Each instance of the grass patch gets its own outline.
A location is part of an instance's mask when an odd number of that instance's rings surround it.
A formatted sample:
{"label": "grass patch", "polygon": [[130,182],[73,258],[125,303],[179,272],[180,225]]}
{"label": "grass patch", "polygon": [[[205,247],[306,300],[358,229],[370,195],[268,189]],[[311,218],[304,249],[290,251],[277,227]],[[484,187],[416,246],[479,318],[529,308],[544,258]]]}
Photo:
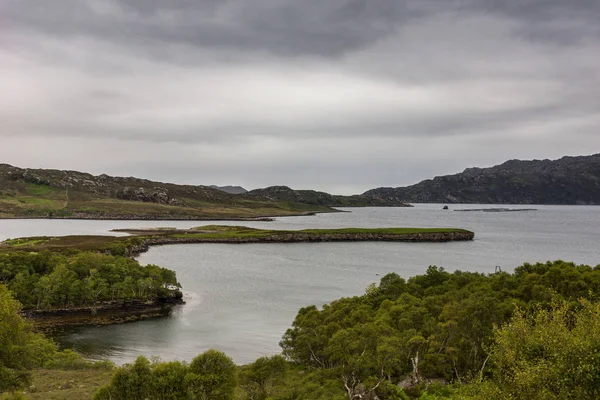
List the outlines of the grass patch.
{"label": "grass patch", "polygon": [[33,252],[52,251],[63,253],[71,253],[75,251],[99,251],[115,249],[118,247],[122,248],[121,252],[124,252],[126,247],[133,241],[138,240],[135,238],[110,236],[75,235],[71,236],[49,237],[34,237],[28,238],[10,239],[0,243],[0,251],[5,252],[18,251],[26,249]]}
{"label": "grass patch", "polygon": [[22,247],[39,245],[45,243],[53,239],[49,238],[20,238],[18,239],[8,239],[3,243],[10,246],[15,247]]}
{"label": "grass patch", "polygon": [[[96,390],[105,385],[108,384],[114,372],[100,369],[87,369],[83,370],[32,370],[32,385],[25,392],[25,398],[33,400],[81,400],[92,399]],[[0,395],[0,399],[8,398],[8,394]]]}
{"label": "grass patch", "polygon": [[25,194],[32,196],[44,196],[60,194],[63,198],[65,195],[65,190],[58,188],[52,187],[47,185],[35,184],[25,184]]}
{"label": "grass patch", "polygon": [[65,207],[66,201],[66,195],[65,190],[44,185],[36,184],[23,184],[16,185],[12,188],[4,190],[0,193],[0,217],[31,216],[37,215],[46,216],[50,213],[54,213]]}

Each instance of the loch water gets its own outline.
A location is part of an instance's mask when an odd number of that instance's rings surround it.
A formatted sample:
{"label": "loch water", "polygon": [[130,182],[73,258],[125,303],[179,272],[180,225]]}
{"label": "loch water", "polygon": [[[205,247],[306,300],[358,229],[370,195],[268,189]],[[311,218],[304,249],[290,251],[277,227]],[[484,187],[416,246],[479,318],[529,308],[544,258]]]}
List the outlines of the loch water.
{"label": "loch water", "polygon": [[600,265],[600,206],[526,206],[538,210],[518,212],[458,212],[453,209],[505,207],[521,209],[525,206],[453,205],[447,211],[438,204],[418,204],[411,208],[362,208],[342,209],[347,212],[280,218],[270,222],[148,221],[28,220],[0,220],[0,239],[28,236],[82,234],[111,234],[113,228],[171,226],[183,228],[215,223],[273,229],[339,228],[346,227],[455,227],[475,231],[475,240],[471,242],[431,243],[360,242],[354,243],[230,244],[196,244],[153,247],[138,259],[143,264],[155,264],[175,270],[182,285],[187,304],[176,308],[172,316],[120,325],[76,328],[57,334],[55,338],[62,346],[73,348],[94,359],[108,358],[120,364],[131,361],[138,355],[158,356],[165,360],[189,360],[209,348],[221,349],[242,365],[262,356],[278,353],[281,336],[291,324],[299,308],[309,305],[320,306],[338,298],[363,294],[365,287],[391,271],[405,278],[423,273],[429,265],[437,265],[451,271],[458,270],[492,273],[497,265],[507,272],[524,263],[561,259],[589,265]]}

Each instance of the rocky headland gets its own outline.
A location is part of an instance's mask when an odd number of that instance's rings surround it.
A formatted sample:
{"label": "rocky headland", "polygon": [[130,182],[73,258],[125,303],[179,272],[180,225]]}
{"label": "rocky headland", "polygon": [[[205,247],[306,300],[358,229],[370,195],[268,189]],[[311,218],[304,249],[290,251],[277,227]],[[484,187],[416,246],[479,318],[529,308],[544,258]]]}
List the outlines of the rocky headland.
{"label": "rocky headland", "polygon": [[469,168],[458,174],[435,177],[411,186],[394,188],[383,187],[367,191],[362,195],[383,200],[417,203],[456,203],[479,204],[553,204],[576,205],[600,205],[600,154],[590,156],[566,157],[556,160],[534,160],[530,161],[512,160],[490,168]]}

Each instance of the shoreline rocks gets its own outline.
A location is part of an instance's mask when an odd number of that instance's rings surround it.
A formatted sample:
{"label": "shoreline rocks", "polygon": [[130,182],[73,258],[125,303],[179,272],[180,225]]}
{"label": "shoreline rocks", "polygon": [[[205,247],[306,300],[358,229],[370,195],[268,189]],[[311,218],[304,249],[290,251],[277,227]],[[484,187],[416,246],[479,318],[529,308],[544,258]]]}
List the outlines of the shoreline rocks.
{"label": "shoreline rocks", "polygon": [[44,331],[51,330],[58,328],[78,326],[97,325],[106,325],[130,322],[151,318],[167,316],[171,314],[175,306],[181,305],[185,304],[180,294],[172,298],[144,301],[133,301],[105,303],[93,306],[44,310],[23,310],[20,314],[30,320],[36,329]]}

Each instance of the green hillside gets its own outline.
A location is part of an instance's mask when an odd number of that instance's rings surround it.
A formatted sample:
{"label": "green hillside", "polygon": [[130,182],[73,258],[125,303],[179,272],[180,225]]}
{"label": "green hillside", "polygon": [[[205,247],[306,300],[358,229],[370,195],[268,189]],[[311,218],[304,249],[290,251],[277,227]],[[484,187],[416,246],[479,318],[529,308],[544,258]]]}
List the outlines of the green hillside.
{"label": "green hillside", "polygon": [[112,177],[105,175],[95,176],[90,174],[73,171],[34,169],[23,169],[3,164],[0,167],[0,218],[78,218],[121,219],[248,219],[260,217],[296,215],[317,212],[330,212],[335,210],[327,206],[288,201],[275,200],[262,196],[239,194],[232,194],[206,186],[181,185],[157,182],[130,177]]}

